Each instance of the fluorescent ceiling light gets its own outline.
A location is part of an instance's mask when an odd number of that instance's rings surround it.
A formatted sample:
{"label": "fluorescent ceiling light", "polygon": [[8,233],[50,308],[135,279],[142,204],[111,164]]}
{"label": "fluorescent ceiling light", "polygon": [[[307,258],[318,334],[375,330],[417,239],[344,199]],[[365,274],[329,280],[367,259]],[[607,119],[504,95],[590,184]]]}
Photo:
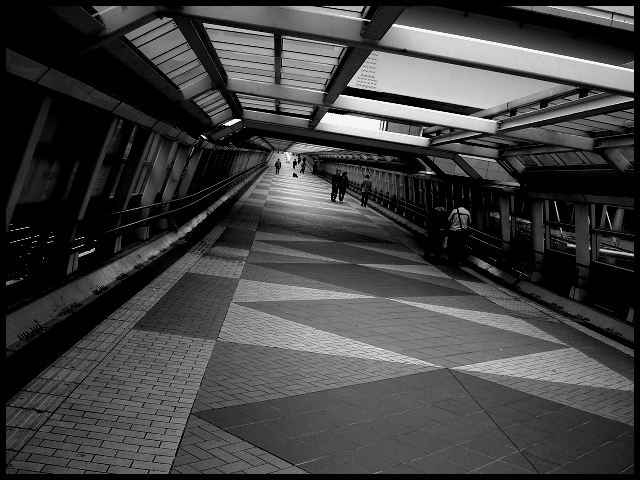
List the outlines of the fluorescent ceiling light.
{"label": "fluorescent ceiling light", "polygon": [[240,120],[240,119],[235,118],[237,119],[232,119],[224,123],[223,126],[227,127],[235,124],[241,121]]}

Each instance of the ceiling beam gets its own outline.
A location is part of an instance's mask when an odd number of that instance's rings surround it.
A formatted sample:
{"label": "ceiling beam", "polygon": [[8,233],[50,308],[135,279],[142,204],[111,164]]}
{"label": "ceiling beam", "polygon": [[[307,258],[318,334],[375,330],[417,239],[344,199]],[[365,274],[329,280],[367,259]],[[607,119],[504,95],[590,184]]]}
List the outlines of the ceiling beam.
{"label": "ceiling beam", "polygon": [[327,131],[313,130],[286,125],[246,119],[244,123],[246,127],[268,136],[303,143],[307,143],[351,150],[357,149],[394,156],[404,153],[421,156],[426,155],[433,155],[453,160],[454,153],[437,151],[427,148],[421,148],[416,146],[369,138],[369,131],[360,136],[349,135]]}
{"label": "ceiling beam", "polygon": [[489,134],[495,134],[498,129],[498,122],[491,120],[472,117],[465,115],[450,113],[427,109],[389,103],[380,101],[347,96],[342,96],[333,103],[335,109],[366,114],[381,118],[395,119],[423,124],[436,124],[448,127]]}
{"label": "ceiling beam", "polygon": [[634,174],[634,167],[632,162],[626,157],[624,153],[617,149],[607,149],[599,154],[605,159],[608,164],[616,170],[620,174],[628,177],[633,178]]}
{"label": "ceiling beam", "polygon": [[[274,82],[276,86],[281,84],[282,54],[283,43],[281,35],[276,34],[274,37]],[[280,111],[280,102],[277,98],[274,103],[275,103],[275,110],[278,114]]]}
{"label": "ceiling beam", "polygon": [[526,128],[537,127],[600,115],[634,108],[634,99],[617,95],[601,94],[597,94],[558,105],[549,106],[536,111],[523,114],[499,121],[499,132],[510,132]]}
{"label": "ceiling beam", "polygon": [[634,147],[634,143],[635,137],[633,133],[622,135],[616,135],[608,137],[600,138],[596,139],[595,144],[596,149],[621,148],[625,148]]}
{"label": "ceiling beam", "polygon": [[84,55],[145,25],[150,22],[159,18],[157,14],[155,6],[116,6],[107,9],[97,17],[101,20],[105,27],[104,30],[89,38],[88,44],[79,54]]}
{"label": "ceiling beam", "polygon": [[224,128],[212,134],[208,135],[209,141],[215,142],[224,138],[244,128],[244,123],[241,121],[234,124]]}
{"label": "ceiling beam", "polygon": [[[335,73],[332,77],[328,86],[324,102],[328,104],[333,103],[344,90],[353,77],[368,58],[372,50],[369,48],[359,48],[349,47]],[[380,40],[393,25],[402,12],[405,10],[406,6],[377,6],[369,9],[365,18],[369,19],[368,23],[364,25],[361,35],[363,39]],[[309,124],[310,128],[315,128],[329,109],[325,108],[316,108]]]}
{"label": "ceiling beam", "polygon": [[426,30],[420,30],[394,25],[381,40],[370,40],[361,36],[361,22],[351,18],[330,16],[308,11],[300,11],[284,7],[254,6],[221,7],[217,6],[201,6],[171,7],[157,7],[159,14],[176,18],[183,17],[199,21],[297,37],[359,48],[367,48],[392,54],[437,61],[579,87],[634,97],[634,73],[631,69],[502,44]]}
{"label": "ceiling beam", "polygon": [[214,48],[204,28],[199,24],[180,18],[175,18],[174,21],[207,72],[214,86],[219,90],[232,111],[234,116],[238,118],[242,118],[242,107],[235,94],[223,90],[226,85],[226,75],[218,58]]}
{"label": "ceiling beam", "polygon": [[465,174],[475,181],[480,181],[484,179],[478,174],[476,170],[471,167],[460,155],[455,155],[452,160],[462,169]]}

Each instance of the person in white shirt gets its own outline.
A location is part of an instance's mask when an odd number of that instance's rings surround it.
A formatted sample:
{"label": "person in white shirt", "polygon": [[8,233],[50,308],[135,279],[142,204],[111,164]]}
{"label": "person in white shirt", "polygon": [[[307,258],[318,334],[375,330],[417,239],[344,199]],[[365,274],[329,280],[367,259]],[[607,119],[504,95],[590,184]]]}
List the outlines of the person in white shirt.
{"label": "person in white shirt", "polygon": [[448,255],[450,263],[454,265],[458,265],[466,245],[466,241],[468,236],[468,230],[471,218],[469,210],[466,208],[467,202],[464,200],[456,202],[457,207],[452,210],[448,217],[449,225],[449,229],[447,247],[449,251]]}

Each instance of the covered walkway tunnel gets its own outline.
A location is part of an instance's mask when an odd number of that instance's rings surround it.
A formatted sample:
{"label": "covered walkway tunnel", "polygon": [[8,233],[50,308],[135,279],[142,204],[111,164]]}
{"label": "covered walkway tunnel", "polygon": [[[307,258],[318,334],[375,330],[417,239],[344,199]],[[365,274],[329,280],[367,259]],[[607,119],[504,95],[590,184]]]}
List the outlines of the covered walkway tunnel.
{"label": "covered walkway tunnel", "polygon": [[[634,463],[634,20],[633,7],[426,7],[12,6],[6,45],[7,108],[5,134],[7,166],[5,258],[7,473],[633,473]],[[436,205],[449,211],[466,203],[472,216],[460,266],[428,255]],[[331,202],[331,180],[336,171],[346,172],[348,184],[343,202]],[[368,174],[373,184],[368,207],[360,205],[361,181]]]}

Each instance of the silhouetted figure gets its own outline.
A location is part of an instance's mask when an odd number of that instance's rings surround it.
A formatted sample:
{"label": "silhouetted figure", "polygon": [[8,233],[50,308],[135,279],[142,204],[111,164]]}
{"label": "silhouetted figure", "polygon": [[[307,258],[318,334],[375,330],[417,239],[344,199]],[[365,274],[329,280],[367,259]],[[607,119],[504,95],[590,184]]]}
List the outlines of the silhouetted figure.
{"label": "silhouetted figure", "polygon": [[338,193],[338,187],[340,179],[340,175],[341,171],[337,170],[335,174],[332,176],[331,183],[332,181],[331,201],[335,202],[336,197]]}
{"label": "silhouetted figure", "polygon": [[425,260],[430,260],[428,259],[436,260],[440,258],[442,253],[444,240],[447,235],[449,227],[448,215],[443,200],[437,200],[435,206],[430,212],[428,218],[427,232],[428,234],[427,243],[424,256]]}
{"label": "silhouetted figure", "polygon": [[275,166],[276,174],[280,174],[279,173],[281,166],[281,162],[279,158],[278,158],[275,163]]}
{"label": "silhouetted figure", "polygon": [[361,183],[361,206],[367,207],[368,198],[372,190],[372,183],[369,178],[369,174],[365,174],[364,178]]}
{"label": "silhouetted figure", "polygon": [[343,172],[341,177],[339,178],[338,185],[339,202],[343,202],[344,197],[346,192],[346,190],[349,184],[349,181],[347,176],[347,172]]}

